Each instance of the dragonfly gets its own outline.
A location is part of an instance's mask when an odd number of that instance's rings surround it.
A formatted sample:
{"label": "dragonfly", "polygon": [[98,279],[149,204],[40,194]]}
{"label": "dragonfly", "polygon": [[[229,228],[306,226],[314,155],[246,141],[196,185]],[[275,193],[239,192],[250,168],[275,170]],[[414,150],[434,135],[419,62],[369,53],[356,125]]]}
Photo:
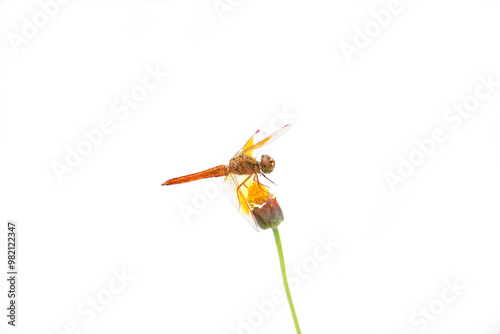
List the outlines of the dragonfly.
{"label": "dragonfly", "polygon": [[245,144],[230,160],[228,165],[221,165],[196,173],[170,179],[164,182],[161,186],[166,186],[185,183],[208,178],[219,177],[225,176],[223,187],[224,191],[236,208],[257,232],[261,229],[265,229],[279,225],[283,220],[283,213],[277,201],[275,196],[268,187],[260,182],[259,177],[261,176],[274,184],[266,175],[272,172],[275,166],[275,160],[266,154],[262,155],[259,162],[257,159],[257,151],[277,138],[289,130],[291,125],[287,124],[275,132],[264,139],[258,140],[262,133],[259,129],[254,134]]}

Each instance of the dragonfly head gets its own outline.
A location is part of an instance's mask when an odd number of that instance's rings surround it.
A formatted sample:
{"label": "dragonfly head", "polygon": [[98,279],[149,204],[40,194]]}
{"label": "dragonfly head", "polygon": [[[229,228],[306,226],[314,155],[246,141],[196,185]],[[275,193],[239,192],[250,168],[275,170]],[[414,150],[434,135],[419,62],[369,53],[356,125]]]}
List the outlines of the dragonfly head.
{"label": "dragonfly head", "polygon": [[268,155],[262,155],[261,158],[261,160],[259,164],[260,169],[262,173],[267,174],[272,172],[275,166],[275,161]]}

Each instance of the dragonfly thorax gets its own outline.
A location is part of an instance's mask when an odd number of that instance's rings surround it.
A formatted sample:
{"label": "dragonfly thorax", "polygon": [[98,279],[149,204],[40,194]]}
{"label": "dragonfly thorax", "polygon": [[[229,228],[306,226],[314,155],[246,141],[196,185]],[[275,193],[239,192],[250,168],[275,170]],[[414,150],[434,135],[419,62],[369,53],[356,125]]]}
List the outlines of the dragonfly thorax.
{"label": "dragonfly thorax", "polygon": [[244,154],[236,156],[230,160],[227,170],[229,173],[233,173],[241,175],[259,174],[260,173],[267,174],[272,172],[275,165],[275,161],[270,156],[266,155],[262,155],[260,163],[254,158]]}

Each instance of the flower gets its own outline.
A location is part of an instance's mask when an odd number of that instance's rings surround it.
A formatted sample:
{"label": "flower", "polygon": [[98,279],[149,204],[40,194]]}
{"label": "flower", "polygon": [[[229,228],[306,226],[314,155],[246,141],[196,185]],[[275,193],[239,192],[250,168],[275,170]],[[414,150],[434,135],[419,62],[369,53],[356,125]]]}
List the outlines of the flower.
{"label": "flower", "polygon": [[268,187],[258,183],[253,183],[248,187],[247,198],[248,202],[253,215],[255,218],[259,227],[264,230],[270,228],[277,227],[284,219],[283,213],[274,195],[270,194]]}

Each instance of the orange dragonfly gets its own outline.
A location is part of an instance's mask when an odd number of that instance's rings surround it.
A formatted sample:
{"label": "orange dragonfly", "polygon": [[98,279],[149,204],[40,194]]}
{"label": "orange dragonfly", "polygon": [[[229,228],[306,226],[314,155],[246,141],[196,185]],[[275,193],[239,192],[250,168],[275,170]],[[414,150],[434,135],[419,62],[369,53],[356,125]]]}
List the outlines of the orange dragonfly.
{"label": "orange dragonfly", "polygon": [[259,181],[259,176],[262,176],[270,181],[265,174],[271,173],[275,166],[275,161],[268,155],[263,154],[258,162],[256,158],[256,150],[271,142],[287,131],[290,127],[289,123],[264,139],[257,142],[257,138],[262,134],[259,129],[234,156],[229,162],[229,165],[222,165],[215,167],[196,173],[175,178],[165,181],[162,185],[171,185],[184,183],[207,178],[225,176],[224,185],[224,191],[238,210],[249,222],[256,231],[260,231],[258,227],[265,229],[279,225],[283,220],[283,213],[276,200],[276,197],[270,192],[268,187],[263,184]]}

